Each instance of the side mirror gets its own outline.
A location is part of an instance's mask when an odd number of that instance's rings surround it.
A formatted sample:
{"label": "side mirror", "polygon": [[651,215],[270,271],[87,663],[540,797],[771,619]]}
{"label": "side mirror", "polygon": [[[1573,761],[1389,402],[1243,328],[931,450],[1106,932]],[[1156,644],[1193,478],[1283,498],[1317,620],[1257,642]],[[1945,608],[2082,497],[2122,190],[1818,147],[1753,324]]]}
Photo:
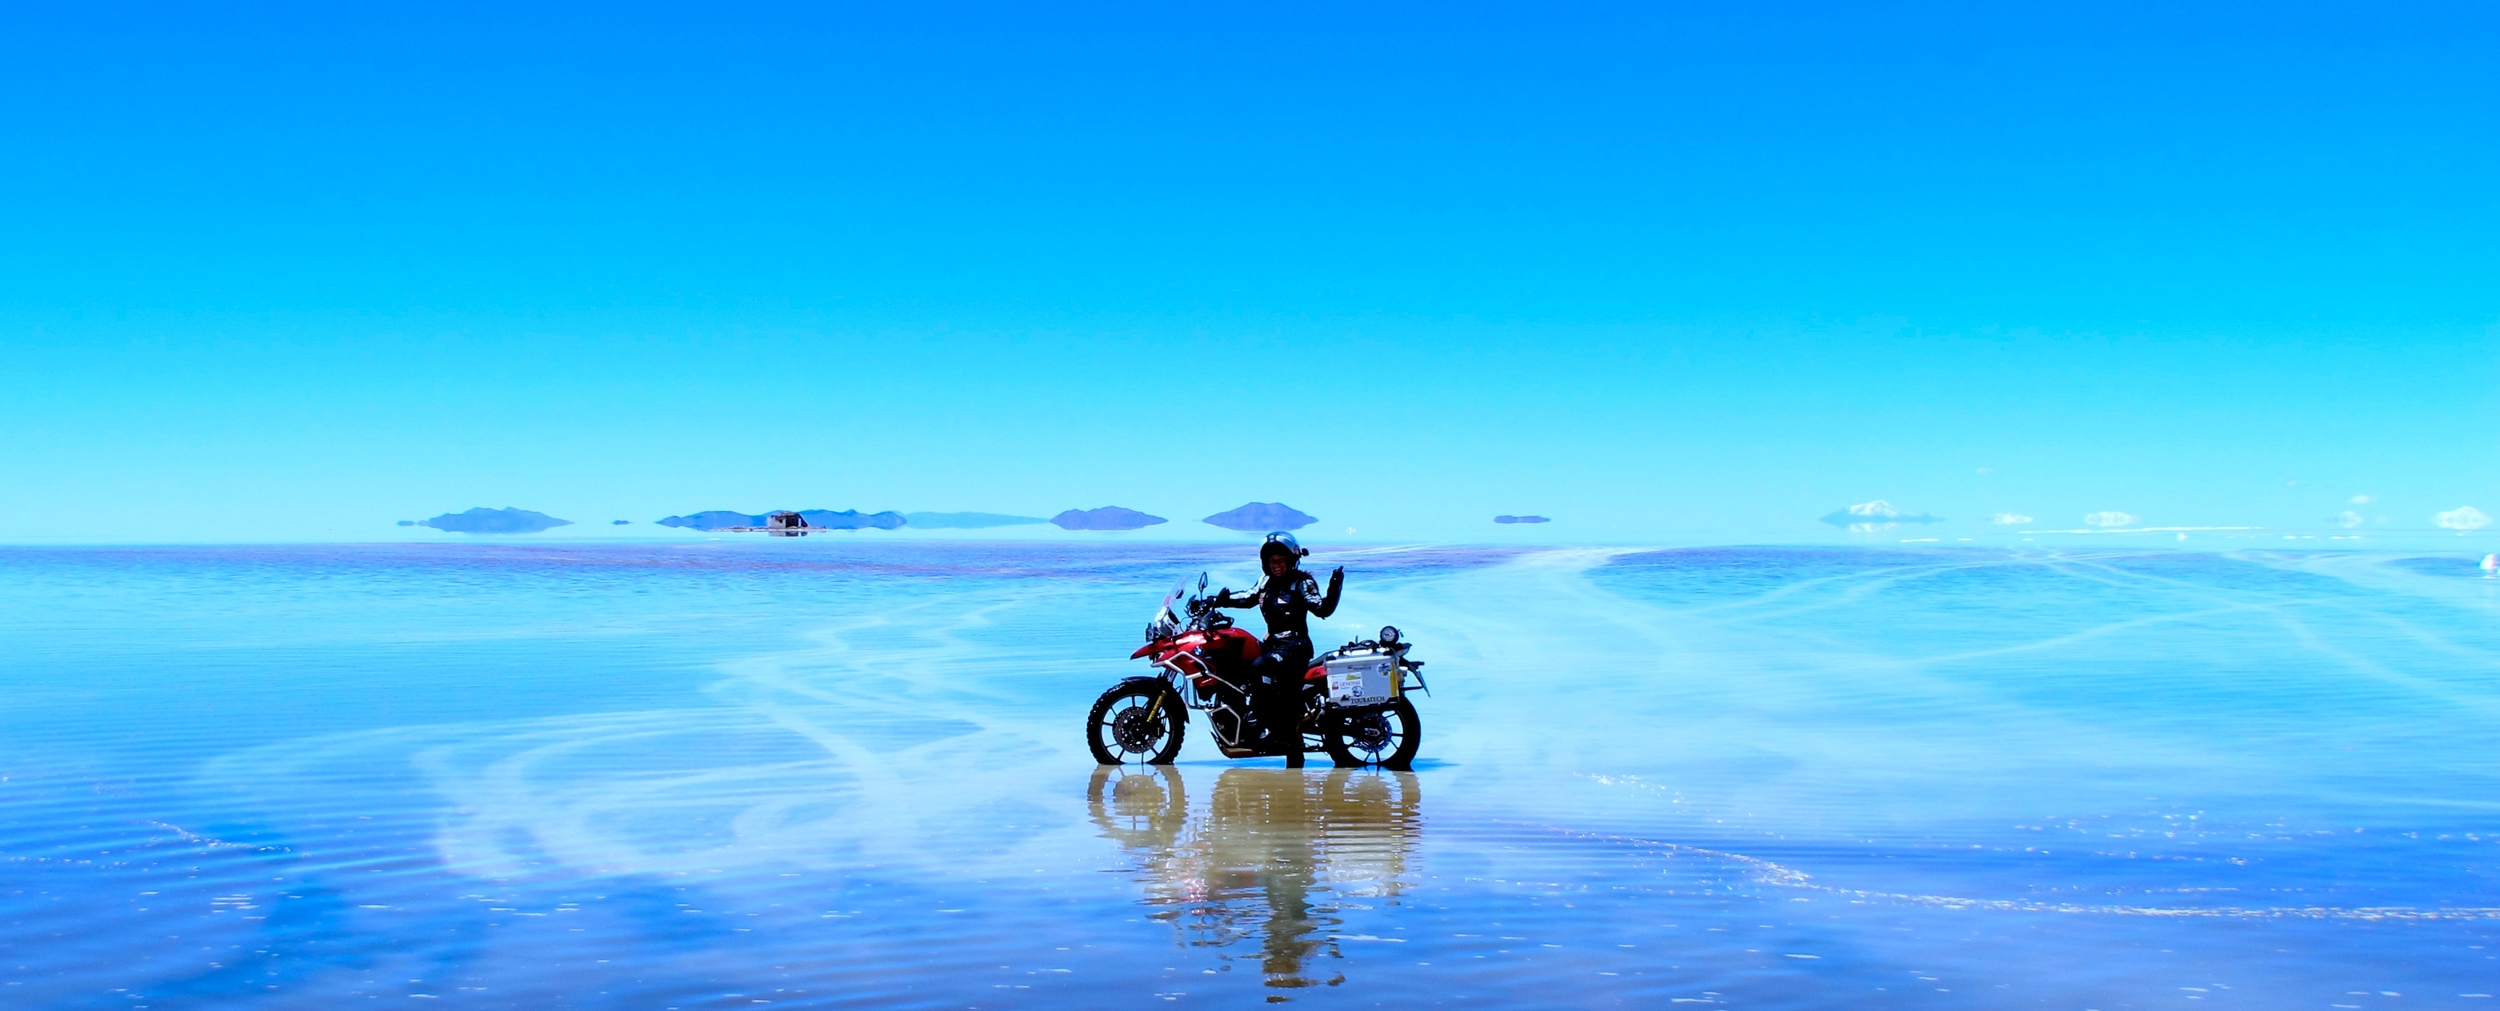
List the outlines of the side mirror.
{"label": "side mirror", "polygon": [[1202,572],[1198,580],[1197,584],[1199,591],[1203,592],[1206,588],[1208,584],[1208,578],[1206,573]]}

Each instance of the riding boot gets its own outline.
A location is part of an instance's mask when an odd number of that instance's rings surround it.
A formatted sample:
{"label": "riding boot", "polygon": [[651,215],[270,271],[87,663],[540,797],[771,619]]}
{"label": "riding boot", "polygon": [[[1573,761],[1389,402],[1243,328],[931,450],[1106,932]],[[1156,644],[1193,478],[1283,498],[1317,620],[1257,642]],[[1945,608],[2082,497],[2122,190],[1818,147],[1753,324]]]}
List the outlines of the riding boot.
{"label": "riding boot", "polygon": [[[1261,714],[1261,721],[1267,729],[1266,751],[1271,754],[1280,754],[1286,757],[1289,769],[1303,766],[1305,741],[1301,732],[1298,700],[1281,690],[1271,689],[1272,694],[1262,701],[1267,703]],[[1286,685],[1283,689],[1288,690],[1296,686]]]}

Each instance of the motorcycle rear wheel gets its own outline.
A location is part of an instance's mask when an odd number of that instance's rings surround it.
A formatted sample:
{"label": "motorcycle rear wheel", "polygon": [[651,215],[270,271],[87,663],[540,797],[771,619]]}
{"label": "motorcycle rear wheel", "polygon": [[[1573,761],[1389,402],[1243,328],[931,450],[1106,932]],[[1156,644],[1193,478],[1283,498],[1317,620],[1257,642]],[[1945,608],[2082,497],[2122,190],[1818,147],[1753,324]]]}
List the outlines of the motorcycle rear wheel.
{"label": "motorcycle rear wheel", "polygon": [[1416,710],[1406,698],[1398,697],[1381,710],[1333,719],[1323,737],[1323,744],[1337,767],[1346,768],[1376,765],[1391,770],[1408,771],[1419,748],[1421,728]]}
{"label": "motorcycle rear wheel", "polygon": [[1088,717],[1087,744],[1100,765],[1122,765],[1137,762],[1160,765],[1172,763],[1182,746],[1185,724],[1183,700],[1166,684],[1150,681],[1121,683],[1103,693],[1094,704]]}

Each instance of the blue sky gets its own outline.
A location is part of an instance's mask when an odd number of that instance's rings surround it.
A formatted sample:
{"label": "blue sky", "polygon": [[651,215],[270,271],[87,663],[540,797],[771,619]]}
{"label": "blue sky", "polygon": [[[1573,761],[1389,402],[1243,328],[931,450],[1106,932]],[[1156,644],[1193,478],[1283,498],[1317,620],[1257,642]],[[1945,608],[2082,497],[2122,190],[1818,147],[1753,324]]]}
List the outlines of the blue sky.
{"label": "blue sky", "polygon": [[[1033,513],[1116,503],[1186,520],[1252,500],[1284,500],[1361,539],[1823,540],[1848,537],[1814,518],[1874,498],[1949,519],[1924,534],[1992,535],[2004,510],[2064,526],[2109,509],[2155,524],[2320,528],[2348,508],[2391,537],[2462,505],[2500,515],[2500,242],[2499,13],[2487,6],[1863,6],[1453,5],[678,7],[668,6],[97,6],[23,12],[0,46],[0,194],[0,540],[399,538],[394,520],[507,503],[587,521],[775,505]],[[1558,520],[1532,532],[1486,522],[1525,511]]]}

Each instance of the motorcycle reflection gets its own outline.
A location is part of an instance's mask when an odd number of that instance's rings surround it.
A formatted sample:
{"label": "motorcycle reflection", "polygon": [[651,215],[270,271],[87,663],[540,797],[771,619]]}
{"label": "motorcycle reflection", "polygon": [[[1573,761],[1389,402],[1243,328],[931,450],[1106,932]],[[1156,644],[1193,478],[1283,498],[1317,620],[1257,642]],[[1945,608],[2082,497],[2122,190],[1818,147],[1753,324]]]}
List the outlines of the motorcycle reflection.
{"label": "motorcycle reflection", "polygon": [[1334,932],[1345,909],[1395,906],[1410,883],[1406,868],[1421,830],[1419,785],[1413,773],[1339,769],[1318,776],[1287,769],[1235,768],[1218,774],[1202,809],[1193,810],[1181,768],[1170,766],[1098,766],[1087,792],[1091,817],[1104,834],[1130,851],[1155,919],[1172,923],[1190,946],[1227,949],[1256,942],[1267,986],[1289,988],[1344,982],[1341,971],[1319,980],[1314,959],[1343,959]]}

